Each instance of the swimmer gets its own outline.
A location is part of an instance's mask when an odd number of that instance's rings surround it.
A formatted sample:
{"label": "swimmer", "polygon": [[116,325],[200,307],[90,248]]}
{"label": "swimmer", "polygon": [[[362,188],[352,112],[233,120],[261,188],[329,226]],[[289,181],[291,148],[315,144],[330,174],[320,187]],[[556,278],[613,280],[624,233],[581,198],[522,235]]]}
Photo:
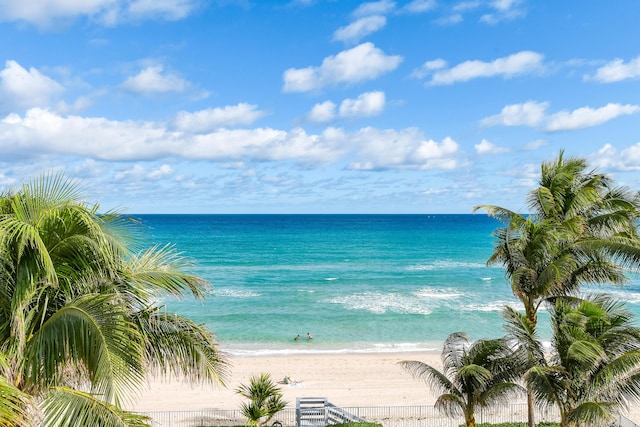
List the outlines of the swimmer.
{"label": "swimmer", "polygon": [[307,331],[307,336],[308,340],[312,340],[313,339],[312,335],[308,332]]}
{"label": "swimmer", "polygon": [[294,339],[294,341],[299,341],[300,339],[300,335],[298,334]]}

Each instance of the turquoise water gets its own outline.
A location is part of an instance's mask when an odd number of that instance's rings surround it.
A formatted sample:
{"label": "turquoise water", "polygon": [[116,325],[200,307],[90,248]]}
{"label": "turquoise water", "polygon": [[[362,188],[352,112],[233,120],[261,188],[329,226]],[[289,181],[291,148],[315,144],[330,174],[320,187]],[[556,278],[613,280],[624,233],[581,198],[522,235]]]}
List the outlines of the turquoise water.
{"label": "turquoise water", "polygon": [[[214,331],[223,349],[237,355],[336,352],[370,352],[439,350],[444,339],[454,331],[466,331],[473,339],[503,336],[500,309],[506,304],[519,308],[519,303],[512,295],[502,268],[485,266],[493,250],[494,239],[491,233],[501,224],[484,215],[140,215],[149,244],[171,243],[196,263],[193,272],[211,282],[212,290],[204,302],[168,299],[162,302],[170,309],[206,325]],[[625,288],[604,288],[626,300],[631,311],[640,314],[640,281],[635,279]],[[549,339],[549,330],[542,312],[540,321],[542,339]],[[305,339],[308,331],[314,336],[312,342]],[[299,341],[292,340],[298,333],[303,338]]]}

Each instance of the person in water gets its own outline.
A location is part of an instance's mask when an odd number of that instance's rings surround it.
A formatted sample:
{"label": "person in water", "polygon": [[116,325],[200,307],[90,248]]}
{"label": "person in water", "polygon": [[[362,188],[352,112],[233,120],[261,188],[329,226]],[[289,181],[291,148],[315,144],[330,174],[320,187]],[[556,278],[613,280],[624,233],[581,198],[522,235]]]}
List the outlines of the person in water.
{"label": "person in water", "polygon": [[308,340],[312,340],[313,339],[312,335],[308,332],[307,331],[307,336]]}
{"label": "person in water", "polygon": [[294,339],[294,341],[299,341],[300,339],[300,335],[298,334]]}

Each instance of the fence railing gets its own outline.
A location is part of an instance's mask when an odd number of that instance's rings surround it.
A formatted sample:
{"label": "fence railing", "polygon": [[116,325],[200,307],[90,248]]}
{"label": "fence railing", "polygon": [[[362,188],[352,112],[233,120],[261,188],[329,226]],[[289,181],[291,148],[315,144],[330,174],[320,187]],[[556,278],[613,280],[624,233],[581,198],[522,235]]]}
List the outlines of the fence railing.
{"label": "fence railing", "polygon": [[[465,424],[463,418],[456,419],[444,416],[431,405],[423,406],[392,406],[370,407],[341,407],[345,411],[369,422],[378,423],[385,427],[458,427]],[[239,410],[222,410],[208,409],[206,410],[174,411],[162,411],[142,412],[141,414],[149,416],[152,420],[153,427],[225,427],[246,425],[246,419]],[[476,415],[476,423],[527,422],[527,404],[512,404],[477,410]],[[296,410],[292,406],[280,411],[268,424],[278,421],[284,427],[291,427],[296,426]],[[552,422],[560,420],[557,410],[551,409],[546,411],[537,411],[536,422]],[[617,424],[621,427],[640,427],[627,417],[620,415]]]}

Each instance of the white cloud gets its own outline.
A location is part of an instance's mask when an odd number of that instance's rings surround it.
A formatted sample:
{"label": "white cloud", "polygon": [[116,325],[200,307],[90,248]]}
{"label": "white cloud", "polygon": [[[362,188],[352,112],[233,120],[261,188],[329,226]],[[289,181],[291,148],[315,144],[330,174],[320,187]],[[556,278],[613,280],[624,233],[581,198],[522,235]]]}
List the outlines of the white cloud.
{"label": "white cloud", "polygon": [[266,112],[259,110],[257,106],[245,103],[240,103],[234,106],[226,106],[222,108],[212,108],[198,111],[193,113],[184,111],[179,112],[174,119],[173,123],[176,129],[183,131],[198,133],[205,132],[221,127],[226,127],[240,125],[248,125],[265,116]]}
{"label": "white cloud", "polygon": [[356,42],[364,37],[381,29],[386,25],[386,20],[385,16],[375,15],[361,18],[344,27],[342,27],[335,31],[333,38],[335,40],[346,42]]}
{"label": "white cloud", "polygon": [[[26,159],[35,156],[55,156],[76,157],[84,160],[121,162],[146,162],[170,158],[174,161],[187,160],[198,160],[224,163],[276,161],[281,162],[294,162],[309,166],[349,160],[348,168],[377,170],[388,169],[453,169],[459,165],[460,146],[449,137],[439,142],[425,138],[417,128],[382,130],[368,127],[352,133],[338,128],[327,128],[322,133],[310,134],[298,128],[287,131],[270,128],[240,129],[218,129],[205,133],[172,130],[167,124],[159,122],[119,121],[96,117],[63,116],[41,109],[31,109],[23,116],[12,114],[0,120],[0,158]],[[140,171],[140,176],[150,179],[173,175],[173,167],[161,163],[159,167]]]}
{"label": "white cloud", "polygon": [[561,111],[550,116],[544,130],[551,132],[573,130],[589,127],[597,126],[620,116],[625,115],[634,114],[640,112],[640,106],[627,104],[625,105],[610,103],[605,106],[595,109],[588,107],[584,107],[571,111]]}
{"label": "white cloud", "polygon": [[535,127],[541,124],[545,119],[545,113],[549,103],[544,102],[540,103],[532,101],[529,101],[522,104],[514,104],[503,107],[500,114],[488,117],[482,120],[480,124],[487,127],[499,125],[508,126],[528,126]]}
{"label": "white cloud", "polygon": [[354,16],[358,18],[359,17],[374,15],[384,15],[394,10],[396,6],[395,2],[388,0],[381,0],[379,1],[362,3],[353,13]]}
{"label": "white cloud", "polygon": [[154,65],[146,68],[140,71],[137,75],[129,77],[121,84],[122,89],[135,94],[146,95],[157,93],[178,92],[183,92],[189,87],[190,83],[175,74],[169,73],[163,73],[163,65]]}
{"label": "white cloud", "polygon": [[495,11],[483,15],[480,19],[480,21],[490,24],[495,24],[502,21],[511,20],[525,16],[525,10],[519,7],[523,0],[494,0],[488,5]]}
{"label": "white cloud", "polygon": [[458,166],[459,145],[452,139],[447,137],[440,142],[432,140],[425,140],[417,129],[411,128],[399,131],[393,130],[381,130],[369,127],[348,136],[349,143],[358,145],[357,159],[349,165],[349,169],[362,170],[380,170],[393,168],[422,170],[437,169],[449,170]]}
{"label": "white cloud", "polygon": [[355,99],[344,99],[341,103],[337,113],[336,112],[336,104],[331,101],[326,101],[322,103],[315,104],[311,111],[307,116],[307,119],[314,122],[328,122],[340,118],[369,117],[378,115],[384,110],[385,104],[385,94],[381,91],[362,93]]}
{"label": "white cloud", "polygon": [[424,78],[434,70],[445,68],[447,66],[447,62],[440,58],[425,62],[421,67],[413,71],[411,75],[412,77],[420,79]]}
{"label": "white cloud", "polygon": [[390,56],[386,54],[371,43],[367,42],[324,59],[321,66],[298,69],[291,68],[285,71],[283,77],[284,83],[283,92],[304,92],[319,89],[327,85],[342,83],[354,83],[374,79],[385,73],[394,70],[402,60],[402,56]]}
{"label": "white cloud", "polygon": [[13,109],[23,109],[35,107],[47,107],[51,105],[53,100],[59,97],[64,90],[62,86],[54,80],[31,67],[28,71],[15,61],[9,60],[5,62],[5,67],[0,73],[0,110],[9,111]]}
{"label": "white cloud", "polygon": [[625,148],[619,151],[610,144],[606,144],[593,155],[592,155],[589,163],[600,169],[604,169],[626,171],[640,171],[640,142]]}
{"label": "white cloud", "polygon": [[522,51],[502,58],[499,58],[491,62],[485,62],[477,60],[466,61],[446,70],[439,70],[435,72],[429,84],[432,85],[447,85],[459,82],[468,81],[477,78],[484,78],[498,76],[505,78],[510,78],[519,75],[536,73],[540,71],[543,67],[542,63],[544,56],[538,53],[530,51]]}
{"label": "white cloud", "polygon": [[477,153],[481,155],[494,154],[498,154],[505,153],[511,151],[507,148],[498,146],[485,139],[481,139],[483,140],[478,144],[474,144],[474,147]]}
{"label": "white cloud", "polygon": [[218,161],[238,160],[248,158],[260,161],[271,160],[292,160],[302,162],[320,163],[335,159],[343,150],[339,147],[333,147],[323,143],[321,136],[306,134],[302,129],[294,129],[288,132],[270,128],[242,129],[219,129],[205,134],[171,131],[164,123],[129,121],[116,121],[103,118],[88,118],[77,116],[63,117],[42,109],[31,109],[22,117],[16,114],[7,115],[0,123],[0,157],[44,155],[48,154],[69,155],[109,161],[128,161],[160,159],[164,157]]}
{"label": "white cloud", "polygon": [[63,22],[81,17],[87,17],[107,25],[116,25],[124,21],[144,19],[159,19],[174,20],[184,18],[197,7],[198,0],[23,0],[19,1],[11,0],[0,0],[0,21],[25,21],[41,27],[50,27],[59,21]]}
{"label": "white cloud", "polygon": [[315,104],[311,111],[307,116],[308,120],[315,122],[328,122],[334,120],[336,113],[336,104],[330,101],[324,101],[326,102]]}
{"label": "white cloud", "polygon": [[341,117],[368,117],[378,115],[384,110],[385,104],[385,93],[381,91],[374,92],[369,92],[359,95],[357,99],[344,99],[340,106],[339,113]]}
{"label": "white cloud", "polygon": [[640,106],[628,104],[624,105],[611,103],[599,108],[583,107],[570,111],[562,111],[551,114],[545,114],[549,103],[538,103],[531,100],[523,104],[516,104],[505,106],[500,114],[488,117],[480,121],[481,126],[494,126],[498,125],[509,126],[526,126],[535,127],[547,132],[551,132],[575,130],[599,125],[623,115],[634,114],[640,112]]}
{"label": "white cloud", "polygon": [[594,76],[586,79],[592,79],[600,82],[607,83],[616,82],[629,79],[636,79],[640,78],[640,56],[626,63],[621,59],[616,59],[599,68]]}
{"label": "white cloud", "polygon": [[463,17],[461,14],[455,13],[457,14],[452,14],[448,16],[442,17],[436,20],[436,23],[440,25],[446,26],[447,25],[454,25],[463,22]]}
{"label": "white cloud", "polygon": [[437,4],[435,0],[413,0],[405,5],[401,10],[411,13],[423,13],[431,10],[435,8]]}

